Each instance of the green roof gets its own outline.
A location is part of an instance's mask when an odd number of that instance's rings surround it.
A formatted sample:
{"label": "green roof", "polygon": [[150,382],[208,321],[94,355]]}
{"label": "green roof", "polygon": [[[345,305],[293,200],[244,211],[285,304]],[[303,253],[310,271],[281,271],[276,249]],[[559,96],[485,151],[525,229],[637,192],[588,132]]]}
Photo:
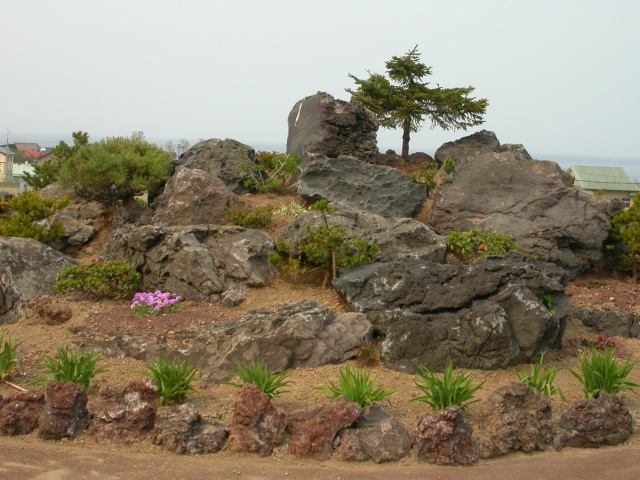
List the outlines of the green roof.
{"label": "green roof", "polygon": [[622,167],[581,166],[580,166],[572,166],[566,171],[575,178],[575,185],[581,189],[598,191],[603,189],[606,191],[619,191],[633,193],[640,192],[640,188],[632,181],[626,172]]}

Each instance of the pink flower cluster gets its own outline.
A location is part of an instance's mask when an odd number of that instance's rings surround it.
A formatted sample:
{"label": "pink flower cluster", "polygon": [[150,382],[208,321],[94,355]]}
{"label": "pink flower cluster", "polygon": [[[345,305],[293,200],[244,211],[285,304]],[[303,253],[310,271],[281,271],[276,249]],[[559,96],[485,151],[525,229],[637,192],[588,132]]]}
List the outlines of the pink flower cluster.
{"label": "pink flower cluster", "polygon": [[149,315],[165,313],[174,311],[178,308],[177,305],[183,299],[179,296],[168,292],[157,290],[154,292],[144,292],[136,293],[132,301],[130,309],[136,314],[141,315]]}
{"label": "pink flower cluster", "polygon": [[615,348],[615,343],[613,339],[606,337],[602,335],[599,335],[594,338],[582,337],[580,340],[581,345],[586,347],[593,348],[600,350],[606,350],[610,349]]}

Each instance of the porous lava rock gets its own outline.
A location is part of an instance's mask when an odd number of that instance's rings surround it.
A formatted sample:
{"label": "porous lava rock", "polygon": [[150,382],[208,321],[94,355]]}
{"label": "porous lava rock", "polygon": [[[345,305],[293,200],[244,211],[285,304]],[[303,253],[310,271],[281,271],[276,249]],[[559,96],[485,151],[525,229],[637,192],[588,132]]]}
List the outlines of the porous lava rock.
{"label": "porous lava rock", "polygon": [[290,436],[288,444],[290,452],[295,456],[320,460],[327,460],[332,456],[334,439],[340,430],[351,426],[359,417],[362,411],[360,406],[345,397],[341,396],[327,405],[300,410],[293,412],[288,416],[287,431]]}
{"label": "porous lava rock", "polygon": [[264,457],[271,454],[274,448],[282,444],[284,440],[284,435],[287,424],[287,417],[283,410],[273,405],[267,395],[255,384],[245,384],[239,391],[236,399],[233,418],[227,429],[229,435],[227,447],[231,452],[257,453]]}
{"label": "porous lava rock", "polygon": [[39,426],[38,433],[41,438],[48,440],[59,440],[63,438],[74,439],[88,427],[90,420],[90,415],[87,408],[87,394],[84,389],[71,382],[52,381],[45,386],[45,404],[40,413],[38,422]]}
{"label": "porous lava rock", "polygon": [[526,384],[520,383],[510,383],[496,390],[486,399],[481,403],[475,422],[475,434],[481,458],[490,458],[506,454],[515,451],[529,452],[548,449],[553,440],[551,411],[551,402],[549,398]]}
{"label": "porous lava rock", "polygon": [[413,449],[418,460],[440,465],[471,465],[477,463],[479,457],[477,445],[472,435],[473,430],[459,407],[453,406],[437,412],[424,415],[419,421],[415,435]]}
{"label": "porous lava rock", "polygon": [[47,325],[59,325],[70,320],[73,314],[71,307],[67,303],[49,295],[41,295],[30,300],[24,305],[25,319],[30,323],[41,323]]}
{"label": "porous lava rock", "polygon": [[132,381],[123,391],[111,386],[105,386],[100,389],[98,396],[88,403],[88,409],[92,416],[92,421],[88,431],[98,443],[117,444],[131,444],[143,440],[153,428],[156,416],[158,397],[157,386],[149,379]]}
{"label": "porous lava rock", "polygon": [[197,411],[194,405],[190,403],[168,406],[161,409],[157,414],[151,442],[167,450],[180,454],[207,454],[217,452],[223,448],[227,435],[225,424],[217,421],[203,418]]}
{"label": "porous lava rock", "polygon": [[21,392],[4,398],[0,395],[0,435],[8,436],[19,435],[27,435],[35,431],[38,426],[38,419],[45,402],[43,392]]}

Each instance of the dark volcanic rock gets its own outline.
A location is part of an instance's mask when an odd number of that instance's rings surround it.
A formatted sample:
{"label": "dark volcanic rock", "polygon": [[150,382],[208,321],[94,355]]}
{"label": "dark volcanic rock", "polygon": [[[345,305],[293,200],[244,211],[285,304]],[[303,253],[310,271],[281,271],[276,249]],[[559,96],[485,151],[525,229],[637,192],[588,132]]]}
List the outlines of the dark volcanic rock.
{"label": "dark volcanic rock", "polygon": [[62,254],[44,244],[28,238],[6,237],[0,236],[0,323],[15,323],[24,313],[24,304],[31,299],[40,295],[54,294],[53,286],[56,282],[58,275],[64,268],[77,263],[77,261]]}
{"label": "dark volcanic rock", "polygon": [[192,404],[185,403],[180,405],[166,407],[159,412],[156,419],[152,440],[154,444],[159,445],[164,449],[181,454],[206,454],[218,452],[224,445],[227,436],[225,424],[214,421],[203,419]]}
{"label": "dark volcanic rock", "polygon": [[63,438],[74,439],[86,429],[90,421],[90,415],[87,409],[87,395],[84,389],[70,382],[49,382],[45,389],[45,404],[39,415],[39,436],[44,439],[53,440],[59,440]]}
{"label": "dark volcanic rock", "polygon": [[290,435],[289,444],[289,450],[293,455],[305,458],[313,458],[319,460],[326,460],[330,458],[333,450],[333,442],[336,435],[341,429],[350,427],[360,416],[361,408],[345,397],[341,396],[327,405],[293,412],[288,416],[287,431]]}
{"label": "dark volcanic rock", "polygon": [[327,158],[317,159],[311,164],[305,167],[299,180],[298,193],[310,203],[323,199],[345,206],[388,217],[415,217],[422,210],[426,197],[426,189],[424,184],[416,182],[400,171],[391,168],[368,164],[354,157],[343,156],[336,158]]}
{"label": "dark volcanic rock", "polygon": [[551,403],[550,399],[538,391],[522,383],[511,383],[494,391],[480,406],[479,412],[475,422],[478,445],[481,458],[490,458],[516,451],[531,452],[537,450],[545,450],[552,444],[553,436],[552,432]]}
{"label": "dark volcanic rock", "polygon": [[473,430],[465,418],[460,408],[453,406],[439,412],[427,414],[419,421],[413,447],[417,458],[423,461],[440,465],[472,465],[478,461],[478,450],[472,435]]}
{"label": "dark volcanic rock", "polygon": [[618,396],[609,394],[602,391],[597,399],[580,399],[567,407],[562,413],[559,424],[560,430],[555,442],[555,447],[561,449],[565,447],[586,448],[597,448],[603,446],[617,445],[623,442],[631,435],[633,422],[629,410]]}
{"label": "dark volcanic rock", "polygon": [[38,426],[38,419],[41,411],[44,406],[44,395],[41,391],[15,394],[5,398],[0,395],[0,435],[10,436],[17,435],[27,435],[33,432]]}
{"label": "dark volcanic rock", "polygon": [[227,430],[229,434],[228,445],[229,450],[233,452],[258,453],[263,456],[271,455],[274,448],[282,444],[287,423],[287,418],[283,410],[274,406],[267,395],[262,392],[256,384],[245,384],[238,393],[236,401],[233,419]]}
{"label": "dark volcanic rock", "polygon": [[158,397],[157,388],[150,379],[131,382],[123,391],[111,386],[106,386],[101,388],[97,397],[88,403],[88,409],[93,418],[89,430],[98,443],[119,444],[130,444],[144,439],[154,426],[156,416]]}
{"label": "dark volcanic rock", "polygon": [[[332,282],[337,291],[357,311],[366,313],[377,330],[388,335],[382,347],[382,356],[388,367],[412,372],[421,364],[443,367],[449,357],[457,367],[490,369],[506,367],[521,362],[536,359],[539,354],[561,342],[567,315],[571,307],[564,294],[564,271],[553,264],[532,261],[525,256],[511,255],[491,258],[466,266],[442,265],[415,259],[407,259],[395,262],[373,264],[346,270]],[[541,298],[545,295],[553,296],[553,314],[544,304]]]}
{"label": "dark volcanic rock", "polygon": [[338,157],[344,155],[352,156],[367,162],[375,162],[378,153],[376,132],[378,128],[378,122],[376,116],[359,102],[352,100],[348,102],[334,99],[330,94],[320,92],[314,95],[304,98],[295,104],[288,117],[287,153],[291,153],[301,156],[305,164],[319,157]]}
{"label": "dark volcanic rock", "polygon": [[217,139],[210,139],[198,143],[181,155],[178,161],[178,166],[202,170],[222,180],[227,187],[235,194],[243,194],[249,191],[243,184],[251,176],[240,168],[241,164],[248,162],[255,163],[255,150],[249,146],[232,139],[221,140]]}
{"label": "dark volcanic rock", "polygon": [[113,232],[105,246],[104,255],[106,260],[127,262],[142,273],[141,287],[147,291],[163,290],[177,294],[188,300],[214,303],[220,301],[225,291],[246,285],[252,287],[263,287],[270,283],[273,273],[268,264],[268,256],[274,247],[274,241],[266,234],[256,230],[248,230],[241,227],[230,227],[207,225],[175,226],[171,227],[127,225]]}
{"label": "dark volcanic rock", "polygon": [[625,338],[640,338],[640,317],[628,312],[617,312],[606,310],[605,311],[589,307],[581,307],[572,309],[572,316],[576,317],[586,326],[595,333],[604,335],[608,337],[619,336]]}
{"label": "dark volcanic rock", "polygon": [[594,206],[588,195],[565,185],[562,171],[556,163],[536,160],[517,159],[513,152],[487,153],[474,158],[458,175],[454,183],[447,188],[439,191],[433,203],[428,222],[435,231],[443,235],[455,231],[465,231],[476,227],[487,232],[497,232],[509,235],[529,254],[537,256],[540,260],[553,262],[568,270],[573,276],[595,264],[602,256],[603,241],[607,238],[611,225],[607,216]]}
{"label": "dark volcanic rock", "polygon": [[347,461],[365,461],[370,459],[377,463],[398,461],[408,454],[412,444],[406,427],[399,421],[391,416],[380,402],[374,402],[364,410],[352,428],[343,430],[339,433],[340,443],[334,454],[337,459]]}

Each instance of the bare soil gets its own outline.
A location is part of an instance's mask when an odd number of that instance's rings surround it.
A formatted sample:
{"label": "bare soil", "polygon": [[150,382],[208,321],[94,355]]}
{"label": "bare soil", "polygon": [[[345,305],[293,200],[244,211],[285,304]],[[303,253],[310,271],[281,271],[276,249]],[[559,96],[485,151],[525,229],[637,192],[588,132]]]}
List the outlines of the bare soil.
{"label": "bare soil", "polygon": [[[43,354],[53,355],[58,347],[69,343],[80,334],[105,341],[117,333],[129,332],[147,336],[165,335],[169,345],[175,332],[191,324],[209,324],[236,320],[249,310],[267,307],[288,300],[313,300],[337,312],[350,311],[349,306],[331,289],[320,289],[324,273],[318,269],[296,281],[278,274],[270,286],[262,289],[247,289],[247,298],[239,307],[229,309],[216,305],[184,302],[180,311],[156,317],[137,318],[130,310],[128,301],[75,299],[67,299],[73,311],[72,319],[60,326],[48,326],[30,323],[24,318],[12,325],[4,326],[8,335],[22,342],[19,353],[22,357],[23,369],[11,381],[22,386],[43,373],[40,365]],[[569,285],[567,292],[574,306],[585,305],[640,314],[640,287],[629,283],[628,279],[599,272],[583,276]],[[281,396],[274,399],[275,404],[288,412],[307,407],[325,404],[329,397],[313,388],[327,385],[327,380],[335,380],[342,365],[330,365],[317,368],[293,370],[288,378],[294,382]],[[415,385],[415,376],[396,372],[379,364],[371,368],[382,386],[399,391],[390,397],[388,411],[413,431],[420,417],[429,411],[429,407],[419,402],[409,402],[420,394]],[[342,466],[333,460],[323,463],[302,460],[291,456],[283,446],[268,459],[257,461],[253,456],[239,455],[224,451],[214,455],[217,464],[257,469],[285,471],[288,466],[300,473],[299,478],[341,478],[309,475],[321,468],[333,473]],[[584,336],[592,336],[580,322],[570,321],[564,339],[564,348],[550,352],[545,359],[545,365],[558,367],[560,371],[556,380],[569,403],[583,397],[580,385],[569,371],[578,369],[577,355],[582,351],[579,339]],[[187,397],[203,416],[213,416],[226,423],[231,420],[236,389],[228,385],[199,382],[195,393]],[[123,387],[145,370],[145,365],[136,359],[106,359],[101,363],[109,366],[109,371],[97,377],[89,395],[95,395],[99,387],[106,384]],[[154,464],[184,462],[189,466],[198,461],[184,459],[155,447],[148,440],[132,447],[109,447],[109,451],[124,455],[141,455],[139,462]],[[35,435],[0,439],[0,479],[8,461],[7,454],[41,449],[45,456],[54,458],[55,452]],[[515,371],[527,371],[529,366],[523,365],[514,369],[491,371],[472,371],[473,380],[486,382],[477,397],[482,400],[498,387],[517,380]],[[393,466],[367,465],[368,477],[377,478],[376,473],[407,478],[416,478],[399,474],[405,469],[421,466],[412,455]],[[618,358],[635,362],[640,361],[640,339],[614,338]],[[89,455],[102,449],[88,435],[81,435],[77,440],[63,443],[74,452],[82,451]],[[531,456],[511,455],[504,459],[481,463],[501,462],[503,474],[495,474],[500,478],[513,478],[508,464],[528,461]],[[251,196],[254,207],[266,203],[278,206],[294,201],[293,196]],[[627,451],[637,459],[640,450],[640,434],[636,431],[624,446],[604,450],[612,452]],[[636,420],[640,419],[640,396],[627,393],[622,396]],[[79,257],[87,259],[97,256],[106,235],[105,231]],[[275,236],[291,219],[276,218],[268,233]],[[559,398],[553,398],[554,418],[558,418],[565,405]],[[577,459],[592,453],[568,448],[561,455],[575,455]],[[468,418],[473,423],[478,411],[477,403],[468,408]],[[553,457],[561,454],[549,452],[539,455],[541,460],[553,462]],[[0,395],[6,396],[16,392],[5,385],[0,385]],[[640,367],[631,372],[631,379],[640,384]],[[268,478],[258,474],[244,478]],[[342,478],[359,478],[345,473]],[[429,212],[423,211],[422,220]],[[6,478],[33,478],[16,476]]]}

